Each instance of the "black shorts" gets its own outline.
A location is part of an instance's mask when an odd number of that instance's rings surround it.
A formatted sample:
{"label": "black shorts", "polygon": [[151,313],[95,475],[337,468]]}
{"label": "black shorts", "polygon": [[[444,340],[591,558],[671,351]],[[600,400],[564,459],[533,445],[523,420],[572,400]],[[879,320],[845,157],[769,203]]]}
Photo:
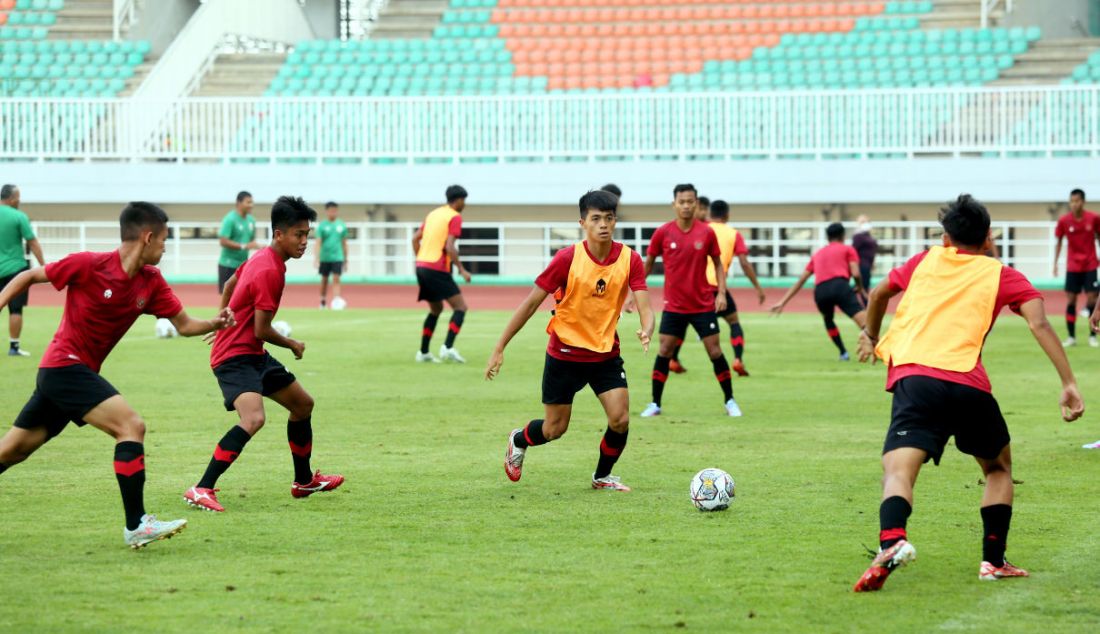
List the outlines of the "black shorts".
{"label": "black shorts", "polygon": [[849,280],[845,278],[833,278],[816,286],[814,290],[814,299],[818,309],[823,315],[830,317],[834,314],[834,310],[838,308],[848,316],[852,317],[866,308],[851,286]]}
{"label": "black shorts", "polygon": [[418,301],[438,302],[459,295],[460,291],[451,274],[423,267],[417,267],[416,274],[419,287]]}
{"label": "black shorts", "polygon": [[597,396],[610,390],[627,387],[623,358],[619,357],[600,362],[576,362],[557,359],[547,354],[545,362],[542,386],[543,404],[572,404],[576,393],[589,384]]}
{"label": "black shorts", "polygon": [[914,447],[927,451],[930,459],[938,465],[948,439],[954,434],[957,448],[963,453],[985,459],[995,459],[1010,442],[1010,436],[997,402],[991,394],[972,387],[925,376],[910,376],[900,380],[894,385],[891,423],[884,444],[883,453],[903,447]]}
{"label": "black shorts", "polygon": [[343,262],[320,262],[319,271],[320,276],[325,277],[332,275],[339,276],[343,274]]}
{"label": "black shorts", "polygon": [[226,267],[219,264],[218,267],[218,291],[220,295],[223,292],[225,284],[235,273],[237,269],[236,268]]}
{"label": "black shorts", "polygon": [[70,366],[39,369],[36,380],[36,389],[15,421],[14,426],[23,429],[47,428],[48,438],[56,437],[71,421],[82,427],[85,423],[82,418],[90,411],[105,401],[119,394],[108,381],[85,365],[78,364]]}
{"label": "black shorts", "polygon": [[[723,317],[737,313],[737,306],[732,296],[727,289],[726,296],[727,305],[725,310],[715,313],[719,317]],[[715,299],[717,299],[718,294],[716,290],[714,293]]]}
{"label": "black shorts", "polygon": [[1076,294],[1081,293],[1092,293],[1100,290],[1100,285],[1098,285],[1097,270],[1093,270],[1084,272],[1066,272],[1064,291]]}
{"label": "black shorts", "polygon": [[241,355],[230,358],[213,370],[223,394],[226,411],[235,411],[234,401],[242,394],[252,392],[268,396],[289,386],[296,381],[296,377],[268,353],[261,355]]}
{"label": "black shorts", "polygon": [[[12,298],[7,306],[10,314],[15,315],[22,314],[24,307],[29,303],[29,289]],[[18,274],[28,269],[25,268],[9,276],[0,277],[0,290],[7,286],[14,278]]]}
{"label": "black shorts", "polygon": [[689,314],[666,311],[662,312],[659,334],[664,335],[670,335],[682,340],[686,334],[689,323],[701,338],[719,334],[718,318],[714,311],[709,312]]}

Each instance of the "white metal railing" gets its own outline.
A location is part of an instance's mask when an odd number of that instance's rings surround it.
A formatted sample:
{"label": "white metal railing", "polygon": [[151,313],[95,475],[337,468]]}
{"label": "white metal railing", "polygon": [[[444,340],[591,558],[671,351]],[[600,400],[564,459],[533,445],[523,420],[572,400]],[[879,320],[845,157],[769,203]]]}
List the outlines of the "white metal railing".
{"label": "white metal railing", "polygon": [[[980,0],[980,25],[982,29],[988,28],[991,15],[1002,0]],[[1006,14],[1013,12],[1013,0],[1004,0],[1006,6],[1005,10]]]}
{"label": "white metal railing", "polygon": [[687,158],[882,157],[1039,154],[1066,152],[1100,155],[1100,86],[1051,86],[754,93],[722,93],[384,98],[188,98],[168,102],[142,99],[0,99],[0,157],[39,160],[67,159],[249,161],[327,161],[505,160]]}
{"label": "white metal railing", "polygon": [[[460,248],[463,262],[477,273],[512,279],[531,280],[543,270],[557,250],[583,238],[577,223],[503,223],[465,222]],[[810,253],[826,243],[825,222],[733,222],[745,237],[756,272],[763,278],[789,277],[799,275],[808,261]],[[354,277],[409,277],[415,273],[412,237],[420,223],[408,222],[349,223],[349,267],[345,274]],[[993,230],[1003,262],[1035,278],[1048,278],[1054,261],[1054,222],[994,222]],[[166,275],[181,278],[212,277],[220,250],[216,234],[221,223],[172,223],[167,251],[160,266]],[[75,251],[115,249],[118,243],[118,225],[112,222],[38,222],[34,225],[46,256],[51,261]],[[876,223],[874,233],[880,247],[875,263],[875,278],[941,239],[940,225],[931,221]],[[643,254],[657,223],[622,222],[618,225],[616,238]],[[313,241],[302,260],[288,262],[288,275],[312,275],[315,252]],[[258,241],[268,241],[267,223],[257,222]],[[731,275],[740,275],[740,267],[735,262]]]}
{"label": "white metal railing", "polygon": [[135,0],[113,0],[113,17],[112,21],[113,41],[120,41],[122,28],[133,25],[135,17]]}

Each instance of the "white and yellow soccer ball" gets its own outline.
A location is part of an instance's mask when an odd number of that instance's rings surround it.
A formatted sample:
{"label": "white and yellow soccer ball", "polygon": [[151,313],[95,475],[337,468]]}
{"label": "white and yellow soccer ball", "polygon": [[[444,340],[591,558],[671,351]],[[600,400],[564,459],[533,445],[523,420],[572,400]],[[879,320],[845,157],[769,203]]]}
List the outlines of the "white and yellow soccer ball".
{"label": "white and yellow soccer ball", "polygon": [[332,310],[337,311],[341,311],[347,308],[347,302],[341,297],[337,296],[332,299],[330,306]]}
{"label": "white and yellow soccer ball", "polygon": [[291,326],[288,322],[280,320],[272,323],[274,330],[284,337],[290,337],[292,332]]}
{"label": "white and yellow soccer ball", "polygon": [[733,478],[726,472],[717,468],[708,468],[700,471],[691,479],[690,493],[692,502],[699,511],[717,511],[727,509],[731,501],[735,496],[735,484]]}
{"label": "white and yellow soccer ball", "polygon": [[155,328],[155,334],[157,338],[164,339],[172,338],[178,336],[178,332],[170,320],[165,318],[156,319]]}

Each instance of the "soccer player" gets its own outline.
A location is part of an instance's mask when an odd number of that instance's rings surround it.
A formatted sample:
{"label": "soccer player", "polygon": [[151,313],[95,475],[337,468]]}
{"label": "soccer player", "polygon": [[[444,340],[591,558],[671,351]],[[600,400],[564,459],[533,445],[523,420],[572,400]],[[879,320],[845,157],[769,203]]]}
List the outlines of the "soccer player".
{"label": "soccer player", "polygon": [[330,201],[325,204],[326,220],[319,223],[316,229],[317,240],[316,249],[318,253],[317,264],[321,280],[321,289],[320,308],[324,309],[326,305],[329,275],[333,277],[333,300],[341,297],[340,279],[346,265],[348,252],[347,243],[348,230],[345,223],[339,217],[339,207],[337,203]]}
{"label": "soccer player", "polygon": [[609,183],[601,187],[601,191],[605,191],[614,194],[617,198],[621,199],[622,195],[622,191],[620,187],[613,183]]}
{"label": "soccer player", "polygon": [[[912,561],[917,554],[907,535],[905,526],[912,510],[914,485],[923,463],[931,460],[938,465],[949,438],[954,435],[957,449],[976,458],[986,480],[980,511],[984,529],[979,579],[991,581],[1029,574],[1005,560],[1005,549],[1012,513],[1013,491],[1010,436],[981,360],[984,342],[997,316],[1005,306],[1025,317],[1033,336],[1055,367],[1063,385],[1060,403],[1063,418],[1070,422],[1083,415],[1084,405],[1066,355],[1045,315],[1042,297],[1021,273],[983,254],[991,245],[990,218],[984,206],[966,194],[943,209],[939,217],[945,231],[942,245],[917,255],[893,272],[872,291],[866,327],[859,339],[859,359],[864,362],[876,355],[888,365],[886,389],[893,393],[892,415],[883,450],[883,493],[880,508],[880,553],[854,587],[855,592],[880,590],[891,571]],[[904,290],[905,294],[887,333],[879,341],[880,327],[890,299]]]}
{"label": "soccer player", "polygon": [[[727,277],[734,256],[737,256],[743,271],[757,292],[759,304],[763,304],[766,297],[765,293],[748,258],[748,249],[741,233],[728,225],[729,217],[729,204],[723,200],[715,200],[710,206],[710,220],[709,225],[716,234],[721,252],[720,258],[723,268],[720,272],[713,264],[707,268],[707,280],[716,298],[718,293],[717,282],[718,277]],[[737,374],[743,377],[750,376],[743,363],[744,343],[744,334],[740,322],[736,304],[731,294],[726,291],[726,308],[716,313],[730,325],[730,342],[735,358],[732,368]]]}
{"label": "soccer player", "polygon": [[[859,257],[852,247],[844,244],[845,232],[841,223],[832,223],[825,229],[829,244],[814,253],[804,272],[792,287],[779,302],[771,308],[771,312],[778,316],[811,276],[815,277],[814,299],[818,309],[822,315],[828,335],[840,352],[839,361],[849,361],[850,357],[845,347],[834,319],[835,309],[839,308],[862,329],[865,325],[866,313],[860,272],[858,267]],[[849,280],[854,278],[856,283],[854,291]]]}
{"label": "soccer player", "polygon": [[[1067,302],[1065,318],[1068,335],[1062,346],[1069,347],[1076,345],[1075,330],[1077,315],[1077,294],[1085,293],[1087,310],[1090,315],[1095,309],[1100,288],[1097,278],[1098,261],[1096,251],[1097,235],[1100,231],[1100,217],[1085,209],[1085,192],[1075,188],[1071,193],[1069,203],[1070,212],[1058,219],[1055,231],[1057,242],[1053,275],[1058,276],[1058,263],[1061,254],[1063,238],[1068,242],[1065,284]],[[1100,343],[1094,333],[1090,333],[1089,342],[1090,347],[1100,347]]]}
{"label": "soccer player", "polygon": [[76,253],[51,264],[20,273],[0,293],[0,308],[34,284],[49,283],[57,290],[67,289],[63,315],[58,329],[41,362],[36,381],[36,389],[10,429],[0,440],[0,473],[21,462],[62,431],[70,421],[80,426],[89,424],[115,438],[114,469],[122,498],[125,518],[124,543],[138,549],[153,541],[169,538],[183,530],[187,520],[164,522],[145,512],[143,494],[145,479],[144,448],[145,423],[111,384],[99,374],[102,363],[140,315],[147,314],[170,319],[181,336],[201,335],[233,325],[232,315],[223,309],[215,319],[207,321],[190,318],[155,266],[164,254],[168,218],[162,209],[148,202],[131,202],[120,214],[121,246],[115,251],[103,253]]}
{"label": "soccer player", "polygon": [[[45,266],[43,252],[26,215],[18,209],[20,202],[20,190],[16,185],[6,184],[0,187],[0,289],[6,286],[19,273],[29,268],[24,255],[24,241],[37,260],[40,266]],[[28,352],[20,348],[20,338],[23,325],[23,310],[29,299],[29,292],[24,292],[8,302],[10,340],[8,356],[29,356]]]}
{"label": "soccer player", "polygon": [[252,215],[253,197],[248,191],[242,191],[237,194],[235,208],[227,213],[223,220],[218,236],[222,250],[218,266],[218,293],[222,294],[225,284],[238,268],[242,264],[248,259],[250,250],[257,249],[259,245],[255,240],[255,221]]}
{"label": "soccer player", "polygon": [[689,323],[701,338],[724,396],[726,413],[731,417],[741,416],[742,412],[733,397],[730,367],[720,347],[717,312],[726,309],[726,292],[725,275],[717,279],[717,297],[707,281],[707,270],[711,264],[721,270],[720,249],[715,232],[707,225],[696,220],[697,196],[693,184],[675,185],[673,207],[676,219],[659,227],[652,236],[645,265],[646,276],[651,272],[658,256],[663,257],[665,282],[664,295],[665,307],[660,325],[659,349],[652,376],[652,399],[640,416],[649,417],[661,415],[661,400],[670,369],[671,356],[676,347],[682,344]]}
{"label": "soccer player", "polygon": [[628,388],[617,330],[621,309],[629,291],[636,295],[641,328],[635,332],[646,352],[655,326],[640,255],[613,239],[618,197],[606,191],[592,191],[579,199],[580,223],[585,233],[585,241],[557,251],[547,269],[536,279],[535,286],[508,323],[489,360],[485,377],[491,381],[500,371],[506,346],[531,318],[548,295],[554,293],[557,305],[547,329],[550,336],[545,361],[542,388],[545,418],[531,421],[523,428],[513,430],[509,435],[504,467],[508,479],[519,481],[527,449],[560,438],[568,429],[575,394],[588,384],[601,402],[609,423],[600,445],[600,455],[590,485],[595,489],[627,492],[631,489],[610,473],[627,443],[629,420]]}
{"label": "soccer player", "polygon": [[[431,211],[413,237],[413,249],[416,254],[416,271],[419,288],[418,301],[427,301],[429,305],[429,314],[424,321],[420,349],[415,358],[417,362],[439,363],[443,361],[465,363],[465,359],[454,349],[454,342],[463,324],[467,309],[467,304],[451,274],[452,265],[456,267],[466,283],[470,283],[471,275],[460,261],[456,241],[461,236],[462,214],[468,194],[464,188],[458,185],[447,187],[446,194],[447,204]],[[453,310],[445,341],[438,358],[430,353],[430,343],[445,301]]]}
{"label": "soccer player", "polygon": [[300,198],[281,196],[271,210],[272,243],[243,264],[227,282],[222,297],[222,308],[229,307],[236,320],[236,325],[218,333],[211,350],[211,366],[222,392],[226,411],[237,411],[239,423],[230,429],[216,445],[211,461],[198,483],[185,492],[184,499],[191,506],[215,512],[225,511],[216,496],[216,481],[232,465],[249,441],[265,424],[264,396],[269,398],[288,410],[287,432],[294,473],[290,494],[296,499],[337,489],[345,481],[342,475],[324,475],[310,470],[313,399],[290,372],[264,349],[264,342],[292,350],[295,359],[302,359],[305,343],[281,335],[272,326],[285,286],[286,260],[303,257],[307,247],[311,221],[316,221],[317,213]]}
{"label": "soccer player", "polygon": [[[711,204],[710,199],[704,196],[697,197],[697,204],[694,217],[698,222],[707,223],[709,219],[709,212]],[[676,346],[672,352],[669,369],[672,373],[681,374],[687,371],[679,359],[679,354],[682,347],[682,342]]]}
{"label": "soccer player", "polygon": [[861,286],[866,293],[870,290],[873,263],[877,253],[877,242],[871,233],[872,226],[869,217],[861,214],[857,220],[857,226],[852,241],[852,246],[858,254]]}

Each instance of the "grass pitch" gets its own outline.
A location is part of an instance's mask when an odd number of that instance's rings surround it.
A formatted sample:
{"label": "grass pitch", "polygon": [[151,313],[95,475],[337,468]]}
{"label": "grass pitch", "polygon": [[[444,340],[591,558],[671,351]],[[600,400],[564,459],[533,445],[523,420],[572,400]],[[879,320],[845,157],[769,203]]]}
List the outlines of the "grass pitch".
{"label": "grass pitch", "polygon": [[[1004,316],[987,344],[987,366],[1013,436],[1018,488],[1008,557],[1034,574],[1030,579],[981,584],[976,578],[980,559],[980,473],[974,461],[949,447],[942,466],[922,473],[909,529],[919,559],[892,577],[881,594],[855,595],[849,589],[869,562],[863,546],[876,547],[881,445],[890,413],[883,368],[839,363],[816,315],[745,316],[749,379],[735,379],[735,394],[747,415],[738,421],[723,417],[722,400],[701,346],[690,340],[682,357],[690,372],[670,378],[660,419],[633,418],[630,441],[615,471],[635,490],[628,495],[589,490],[604,423],[598,403],[588,390],[578,395],[571,431],[559,441],[530,451],[521,483],[509,483],[501,466],[508,431],[541,414],[540,395],[545,315],[538,315],[507,351],[502,375],[491,385],[481,380],[485,361],[508,315],[473,311],[458,341],[467,366],[412,364],[422,317],[420,311],[281,311],[307,345],[305,360],[295,362],[287,351],[275,351],[316,399],[314,465],[349,478],[339,491],[298,501],[288,495],[292,472],[281,409],[269,402],[269,422],[219,483],[225,515],[200,513],[184,506],[180,494],[200,476],[218,439],[236,420],[223,410],[204,344],[197,340],[155,340],[152,319],[142,319],[105,364],[104,374],[147,419],[147,509],[165,518],[189,518],[185,533],[133,553],[121,541],[122,511],[111,464],[112,441],[93,428],[70,428],[29,460],[0,476],[0,630],[114,632],[135,627],[160,631],[538,631],[697,630],[708,631],[1093,631],[1100,618],[1096,500],[1100,498],[1100,454],[1079,448],[1100,436],[1095,418],[1100,352],[1083,346],[1070,352],[1090,412],[1073,426],[1059,421],[1057,377],[1019,319]],[[0,410],[12,421],[33,389],[36,363],[58,321],[57,309],[29,309],[24,344],[36,357],[0,360]],[[687,499],[690,476],[709,465],[727,469],[737,481],[737,498],[727,513],[700,514]],[[648,401],[652,357],[628,340],[624,353],[635,415]],[[852,348],[856,329],[845,321],[841,331]]]}

